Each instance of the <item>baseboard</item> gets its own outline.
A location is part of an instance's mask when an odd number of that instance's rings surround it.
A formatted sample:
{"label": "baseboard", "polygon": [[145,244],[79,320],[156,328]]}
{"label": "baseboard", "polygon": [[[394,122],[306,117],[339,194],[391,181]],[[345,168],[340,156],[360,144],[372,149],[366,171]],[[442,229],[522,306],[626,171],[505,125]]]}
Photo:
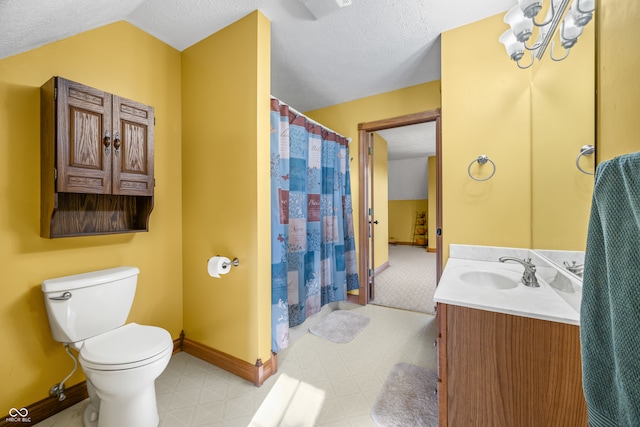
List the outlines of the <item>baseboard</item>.
{"label": "baseboard", "polygon": [[182,350],[200,359],[208,362],[237,376],[252,382],[257,386],[261,386],[266,379],[277,372],[277,353],[272,353],[271,358],[265,363],[259,358],[254,365],[250,363],[184,337],[182,341]]}
{"label": "baseboard", "polygon": [[393,243],[389,243],[392,245],[400,245],[415,246],[422,247],[426,248],[427,252],[436,252],[436,248],[429,248],[424,245],[418,245],[414,242],[397,242]]}
{"label": "baseboard", "polygon": [[384,263],[375,270],[375,275],[377,275],[384,271],[385,270],[390,266],[388,261]]}
{"label": "baseboard", "polygon": [[438,252],[437,251],[437,249],[435,248],[427,248],[427,252],[434,253]]}
{"label": "baseboard", "polygon": [[[0,426],[31,426],[40,422],[82,401],[88,397],[85,381],[82,382],[65,389],[66,400],[61,401],[53,397],[49,397],[27,406],[23,408],[13,408],[21,411],[28,410],[24,417],[10,413],[0,419]],[[19,416],[19,420],[15,419]]]}

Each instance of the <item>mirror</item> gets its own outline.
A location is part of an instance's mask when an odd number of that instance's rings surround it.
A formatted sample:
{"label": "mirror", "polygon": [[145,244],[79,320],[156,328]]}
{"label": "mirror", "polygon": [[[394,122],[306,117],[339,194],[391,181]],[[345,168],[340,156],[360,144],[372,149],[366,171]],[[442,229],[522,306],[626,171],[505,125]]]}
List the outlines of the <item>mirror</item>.
{"label": "mirror", "polygon": [[537,253],[561,269],[571,274],[578,279],[582,281],[583,273],[584,259],[585,255],[584,251],[566,251],[544,250],[536,250]]}
{"label": "mirror", "polygon": [[[443,154],[442,158],[444,219],[443,258],[448,258],[448,244],[455,243],[524,247],[545,250],[584,251],[588,226],[594,176],[582,173],[576,166],[576,159],[583,145],[595,145],[595,25],[588,26],[566,60],[554,62],[547,55],[527,70],[519,70],[501,50],[495,34],[505,26],[501,15],[495,16],[442,34],[442,58]],[[471,160],[480,155],[487,155],[497,163],[498,173],[489,181],[479,184],[467,176],[467,168]],[[594,155],[582,157],[580,164],[585,171],[593,171]],[[468,40],[477,40],[478,49],[468,49]],[[473,72],[469,72],[468,64],[474,64]]]}
{"label": "mirror", "polygon": [[[539,249],[551,259],[561,266],[574,260],[557,258],[561,253],[551,251],[572,251],[582,253],[585,249],[593,186],[593,175],[585,174],[576,167],[576,161],[583,145],[595,145],[595,24],[588,25],[576,45],[565,60],[556,63],[547,56],[534,66],[531,88],[532,176],[532,248]],[[578,163],[585,172],[593,172],[595,167],[595,154],[581,156]],[[581,264],[579,256],[574,261]]]}

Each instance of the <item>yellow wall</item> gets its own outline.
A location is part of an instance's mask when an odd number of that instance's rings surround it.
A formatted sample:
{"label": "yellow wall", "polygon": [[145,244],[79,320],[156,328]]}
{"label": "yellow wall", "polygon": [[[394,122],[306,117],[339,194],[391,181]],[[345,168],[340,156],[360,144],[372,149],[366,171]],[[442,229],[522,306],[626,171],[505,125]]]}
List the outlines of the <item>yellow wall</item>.
{"label": "yellow wall", "polygon": [[374,132],[374,216],[374,220],[379,222],[374,225],[374,249],[375,253],[374,260],[374,270],[388,262],[388,240],[389,234],[388,189],[388,152],[387,141]]}
{"label": "yellow wall", "polygon": [[427,220],[428,228],[427,228],[429,236],[428,241],[428,248],[430,252],[436,252],[436,194],[437,172],[436,157],[433,156],[428,158],[428,209]]}
{"label": "yellow wall", "polygon": [[598,161],[604,161],[623,154],[640,151],[640,106],[638,102],[640,98],[640,81],[638,77],[640,70],[640,55],[638,55],[638,40],[637,25],[640,20],[640,4],[636,2],[627,2],[619,0],[599,0],[597,14],[599,27],[598,48],[598,66],[597,135],[597,153]]}
{"label": "yellow wall", "polygon": [[[353,139],[349,145],[350,155],[354,159],[350,165],[352,189],[352,196],[354,203],[354,229],[357,243],[359,236],[360,213],[358,208],[359,192],[358,124],[396,117],[440,108],[440,81],[434,81],[368,97],[320,109],[309,111],[305,114],[335,131]],[[386,236],[383,243],[387,244]],[[378,265],[378,258],[374,261]]]}
{"label": "yellow wall", "polygon": [[[531,236],[530,97],[531,70],[519,70],[507,56],[503,46],[497,40],[505,26],[502,14],[442,34],[442,88],[443,136],[442,151],[443,173],[443,227],[444,259],[448,258],[448,248],[450,243],[523,247],[530,247]],[[488,156],[498,165],[494,178],[484,182],[476,182],[467,175],[467,168],[474,159],[483,154]],[[481,176],[492,166],[488,164],[472,168],[472,172]]]}
{"label": "yellow wall", "polygon": [[[389,213],[389,236],[394,238],[394,240],[400,243],[414,243],[414,228],[416,221],[416,212],[427,212],[428,208],[428,200],[424,199],[422,200],[390,200],[388,205]],[[422,227],[427,228],[427,223]]]}
{"label": "yellow wall", "polygon": [[[258,358],[265,362],[270,358],[271,342],[270,330],[271,284],[270,267],[269,134],[270,48],[270,23],[261,13],[255,12],[185,50],[182,55],[183,195],[184,331],[188,338],[253,364]],[[219,279],[210,278],[206,268],[207,260],[214,255],[238,257],[241,265]]]}
{"label": "yellow wall", "polygon": [[[0,376],[5,382],[0,389],[0,415],[12,407],[20,408],[47,397],[49,388],[63,379],[74,366],[60,344],[52,340],[40,286],[44,279],[123,265],[138,266],[141,272],[129,321],[160,326],[167,329],[175,340],[182,329],[182,224],[180,85],[180,53],[127,23],[119,22],[24,53],[0,60],[0,157],[0,203],[3,207],[0,216],[0,255],[2,271],[2,297],[0,301],[0,342],[4,343],[0,363]],[[157,123],[155,127],[155,208],[150,216],[150,232],[121,235],[67,238],[48,240],[39,236],[40,206],[40,123],[39,87],[55,74],[93,87],[154,106]],[[80,371],[66,385],[71,386],[85,379]]]}

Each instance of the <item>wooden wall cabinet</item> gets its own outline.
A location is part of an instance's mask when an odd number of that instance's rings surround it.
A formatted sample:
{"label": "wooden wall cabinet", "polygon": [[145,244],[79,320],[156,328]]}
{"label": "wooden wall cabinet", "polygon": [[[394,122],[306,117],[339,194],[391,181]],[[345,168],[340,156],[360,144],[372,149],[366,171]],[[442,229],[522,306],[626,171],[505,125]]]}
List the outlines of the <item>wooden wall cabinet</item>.
{"label": "wooden wall cabinet", "polygon": [[150,214],[153,208],[154,181],[154,108],[149,106],[58,77],[54,77],[41,87],[41,236],[48,238],[147,231]]}
{"label": "wooden wall cabinet", "polygon": [[439,374],[438,397],[440,426],[534,427],[587,426],[587,409],[582,389],[579,326],[438,303],[439,334],[438,339]]}

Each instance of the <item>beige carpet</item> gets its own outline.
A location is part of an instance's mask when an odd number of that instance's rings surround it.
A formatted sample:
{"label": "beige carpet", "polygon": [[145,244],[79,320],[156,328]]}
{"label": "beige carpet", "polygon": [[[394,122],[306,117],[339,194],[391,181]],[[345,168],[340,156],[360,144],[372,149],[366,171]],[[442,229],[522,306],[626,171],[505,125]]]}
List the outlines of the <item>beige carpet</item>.
{"label": "beige carpet", "polygon": [[434,392],[437,386],[437,373],[415,365],[404,363],[397,363],[391,370],[377,398],[371,413],[372,418],[377,425],[383,427],[438,427],[438,414],[437,397]]}
{"label": "beige carpet", "polygon": [[436,254],[427,252],[422,247],[403,245],[389,245],[389,267],[375,277],[375,298],[370,302],[373,304],[431,314],[435,314],[433,298],[436,286]]}

